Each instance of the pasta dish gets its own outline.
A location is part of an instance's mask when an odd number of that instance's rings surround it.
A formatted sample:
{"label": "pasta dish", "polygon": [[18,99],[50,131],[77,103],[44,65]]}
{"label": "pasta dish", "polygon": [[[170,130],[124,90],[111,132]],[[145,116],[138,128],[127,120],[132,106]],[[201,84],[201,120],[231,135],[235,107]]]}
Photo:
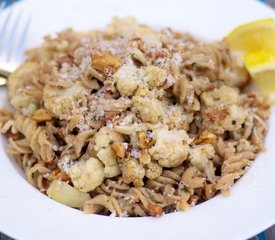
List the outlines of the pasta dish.
{"label": "pasta dish", "polygon": [[42,45],[26,52],[27,59],[8,79],[8,98],[15,111],[0,110],[0,129],[9,141],[8,153],[13,156],[24,171],[28,181],[52,199],[85,212],[122,217],[133,216],[158,216],[176,211],[184,211],[195,205],[212,198],[219,193],[228,195],[231,187],[248,169],[259,152],[264,150],[264,138],[268,128],[267,122],[270,112],[269,98],[261,92],[244,92],[243,88],[249,83],[249,75],[242,63],[241,55],[228,49],[226,41],[208,43],[195,39],[190,35],[167,28],[157,31],[139,23],[133,18],[120,19],[116,17],[105,29],[86,32],[76,32],[70,29],[58,33],[56,37],[46,36]]}

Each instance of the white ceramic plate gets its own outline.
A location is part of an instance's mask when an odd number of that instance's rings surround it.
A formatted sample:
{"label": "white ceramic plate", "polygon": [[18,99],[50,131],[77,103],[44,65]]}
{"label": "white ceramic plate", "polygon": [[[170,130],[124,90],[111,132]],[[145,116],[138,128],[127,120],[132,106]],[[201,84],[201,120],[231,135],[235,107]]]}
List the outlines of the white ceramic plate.
{"label": "white ceramic plate", "polygon": [[[22,173],[13,160],[8,158],[5,152],[6,142],[2,136],[0,140],[0,231],[5,233],[17,239],[52,239],[134,239],[198,239],[225,240],[246,239],[275,224],[275,150],[274,146],[275,136],[275,116],[273,108],[273,114],[270,120],[270,129],[266,141],[267,152],[258,156],[256,161],[248,172],[233,188],[230,197],[217,196],[213,199],[193,208],[189,212],[168,214],[159,218],[114,218],[95,215],[86,215],[80,211],[62,205],[50,199],[27,183]],[[214,0],[186,0],[152,1],[146,0],[132,1],[114,0],[110,1],[58,0],[24,0],[14,6],[14,13],[23,11],[21,23],[31,14],[32,18],[31,26],[27,43],[28,48],[34,46],[40,42],[43,35],[61,30],[67,27],[72,27],[78,30],[86,30],[104,27],[114,15],[123,16],[135,16],[142,22],[157,28],[169,26],[211,40],[222,38],[227,32],[237,25],[247,21],[269,17],[275,17],[274,11],[256,1],[246,0],[232,0],[228,1]],[[5,89],[0,90],[1,106],[6,103]]]}

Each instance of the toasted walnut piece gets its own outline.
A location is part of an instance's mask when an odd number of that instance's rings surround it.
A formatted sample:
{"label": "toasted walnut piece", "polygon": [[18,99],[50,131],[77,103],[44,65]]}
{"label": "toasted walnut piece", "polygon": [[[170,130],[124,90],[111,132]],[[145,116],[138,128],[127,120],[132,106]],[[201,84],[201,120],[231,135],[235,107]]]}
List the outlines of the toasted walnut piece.
{"label": "toasted walnut piece", "polygon": [[187,187],[196,188],[198,188],[203,187],[205,180],[206,180],[202,173],[195,167],[190,167],[184,171],[182,177],[182,179],[184,183]]}
{"label": "toasted walnut piece", "polygon": [[111,145],[111,147],[115,152],[118,157],[123,158],[125,157],[126,150],[123,144],[121,143],[115,143]]}
{"label": "toasted walnut piece", "polygon": [[35,111],[33,117],[32,115],[32,119],[33,119],[38,122],[49,121],[53,118],[52,117],[48,110],[44,109],[39,109]]}
{"label": "toasted walnut piece", "polygon": [[120,57],[118,56],[114,56],[108,53],[102,52],[101,52],[94,54],[92,57],[92,67],[102,72],[106,72],[106,70],[108,71],[113,68],[114,72],[121,66],[122,62]]}
{"label": "toasted walnut piece", "polygon": [[149,164],[151,160],[151,156],[150,155],[146,150],[142,150],[140,153],[140,155],[139,159],[140,163],[144,165],[145,164]]}
{"label": "toasted walnut piece", "polygon": [[188,202],[190,206],[195,206],[199,200],[200,198],[200,197],[196,195],[192,195],[189,199]]}
{"label": "toasted walnut piece", "polygon": [[167,77],[167,73],[166,70],[160,68],[155,66],[150,66],[146,68],[145,75],[148,79],[149,85],[153,88],[158,87],[163,85]]}
{"label": "toasted walnut piece", "polygon": [[158,178],[162,173],[162,168],[163,170],[162,166],[160,166],[156,161],[152,161],[147,165],[145,166],[146,170],[146,174],[145,174],[147,178],[152,179],[152,180]]}
{"label": "toasted walnut piece", "polygon": [[209,199],[213,198],[217,190],[216,189],[216,184],[214,183],[210,183],[212,184],[205,184],[203,189],[204,197],[204,198],[208,200]]}
{"label": "toasted walnut piece", "polygon": [[138,139],[139,147],[144,148],[149,148],[155,144],[156,140],[157,139],[153,139],[150,135],[150,132],[146,131],[148,132],[143,131],[142,132],[138,132]]}
{"label": "toasted walnut piece", "polygon": [[214,134],[206,130],[204,130],[194,141],[195,144],[199,144],[203,143],[206,144],[212,144],[216,142],[217,140],[217,136]]}
{"label": "toasted walnut piece", "polygon": [[51,181],[56,180],[65,181],[69,181],[70,179],[70,178],[65,172],[61,172],[61,170],[59,169],[55,169],[55,170],[43,177]]}
{"label": "toasted walnut piece", "polygon": [[162,214],[162,208],[160,204],[154,204],[149,202],[147,207],[148,213],[151,216],[161,216]]}
{"label": "toasted walnut piece", "polygon": [[185,211],[189,209],[190,208],[189,205],[185,199],[181,199],[177,201],[176,204],[176,210],[179,211]]}

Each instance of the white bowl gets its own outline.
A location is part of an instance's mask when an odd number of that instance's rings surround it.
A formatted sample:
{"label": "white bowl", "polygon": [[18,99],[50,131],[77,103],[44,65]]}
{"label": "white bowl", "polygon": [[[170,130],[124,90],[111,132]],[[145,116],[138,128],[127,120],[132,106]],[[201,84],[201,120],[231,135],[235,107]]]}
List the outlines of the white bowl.
{"label": "white bowl", "polygon": [[[8,235],[17,239],[101,239],[151,239],[219,239],[228,240],[245,239],[254,235],[267,228],[275,223],[275,149],[274,145],[275,137],[275,116],[273,108],[273,114],[270,119],[270,128],[266,140],[267,151],[259,155],[253,165],[245,176],[239,180],[233,188],[229,197],[218,196],[200,205],[193,207],[189,212],[168,214],[158,218],[116,218],[94,215],[87,215],[80,211],[61,205],[42,194],[28,183],[13,159],[6,156],[5,149],[7,144],[5,139],[1,136],[0,151],[0,230]],[[67,27],[72,27],[78,30],[86,30],[104,27],[114,15],[123,16],[135,16],[141,22],[157,28],[169,26],[178,30],[186,31],[209,40],[219,39],[226,35],[231,29],[239,24],[252,20],[275,16],[274,11],[258,2],[249,0],[232,0],[228,1],[214,0],[181,0],[158,1],[141,0],[137,1],[107,0],[99,1],[77,0],[70,1],[62,0],[57,1],[53,0],[25,0],[14,5],[14,13],[23,10],[22,21],[31,14],[32,18],[31,26],[27,43],[27,47],[32,47],[40,43],[43,35],[56,32]],[[1,107],[7,104],[5,89],[0,89]]]}

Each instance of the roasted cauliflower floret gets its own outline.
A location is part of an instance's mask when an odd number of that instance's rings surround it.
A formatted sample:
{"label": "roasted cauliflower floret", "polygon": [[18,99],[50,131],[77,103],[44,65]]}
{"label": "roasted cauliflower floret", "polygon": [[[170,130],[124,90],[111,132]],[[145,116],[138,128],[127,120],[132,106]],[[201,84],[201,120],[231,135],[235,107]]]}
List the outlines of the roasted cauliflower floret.
{"label": "roasted cauliflower floret", "polygon": [[177,129],[187,129],[188,125],[188,117],[182,106],[181,106],[177,104],[172,106],[167,104],[166,107],[166,115],[165,113],[164,123],[168,125],[170,130],[174,128]]}
{"label": "roasted cauliflower floret", "polygon": [[216,134],[221,134],[225,132],[226,131],[235,131],[239,130],[246,119],[248,112],[242,107],[235,105],[231,105],[231,106],[223,108],[210,108],[204,111],[202,115],[203,115],[203,129],[205,129]]}
{"label": "roasted cauliflower floret", "polygon": [[122,96],[129,96],[133,95],[134,92],[138,86],[138,81],[140,77],[140,72],[138,68],[135,65],[131,64],[132,65],[124,65],[118,69],[118,70],[113,76],[113,78],[116,83],[116,87],[119,92],[121,95]]}
{"label": "roasted cauliflower floret", "polygon": [[122,175],[124,183],[128,184],[132,182],[133,182],[134,186],[136,187],[140,187],[144,185],[143,179],[145,175],[145,169],[140,165],[136,159],[132,158],[131,158],[124,163],[122,169]]}
{"label": "roasted cauliflower floret", "polygon": [[155,66],[150,66],[146,68],[145,73],[145,77],[147,77],[149,84],[151,88],[159,87],[163,85],[167,77],[167,73],[166,70],[160,68]]}
{"label": "roasted cauliflower floret", "polygon": [[107,127],[102,127],[97,133],[95,136],[95,143],[94,150],[97,151],[98,151],[103,148],[106,149],[110,145],[114,143],[124,142],[123,135]]}
{"label": "roasted cauliflower floret", "polygon": [[33,97],[33,93],[32,91],[30,95],[25,87],[32,84],[33,77],[39,75],[39,65],[38,63],[30,62],[26,62],[13,72],[9,77],[9,81],[7,82],[8,88],[8,93],[10,100],[11,104],[16,108],[18,109],[19,108],[28,107],[29,104],[36,101]]}
{"label": "roasted cauliflower floret", "polygon": [[164,110],[161,101],[154,99],[138,97],[134,97],[133,100],[133,106],[135,109],[137,113],[138,117],[140,117],[143,122],[156,123],[160,120],[162,119],[163,114]]}
{"label": "roasted cauliflower floret", "polygon": [[239,100],[239,96],[238,92],[234,89],[230,87],[226,86],[223,86],[218,89],[217,88],[211,91],[206,92],[202,93],[201,98],[202,103],[207,107],[212,107],[216,106],[227,105],[238,104]]}
{"label": "roasted cauliflower floret", "polygon": [[115,152],[110,148],[112,147],[109,147],[105,149],[101,149],[97,154],[97,157],[101,160],[104,165],[104,169],[105,177],[108,178],[114,177],[120,174],[121,173],[121,169],[120,169],[116,160],[116,156]]}
{"label": "roasted cauliflower floret", "polygon": [[102,163],[98,159],[94,158],[91,157],[86,161],[81,160],[72,166],[69,171],[69,175],[75,188],[76,188],[83,192],[88,192],[92,191],[97,187],[102,184],[103,181],[105,177],[104,168]]}
{"label": "roasted cauliflower floret", "polygon": [[215,151],[212,145],[210,144],[205,144],[203,145],[195,146],[195,148],[191,148],[189,151],[189,157],[191,164],[197,168],[204,173],[211,182],[214,182],[216,179],[215,174],[215,170],[213,164],[214,163],[210,160],[214,157],[215,153]]}
{"label": "roasted cauliflower floret", "polygon": [[76,82],[71,86],[67,88],[59,87],[58,86],[54,87],[50,85],[46,85],[43,90],[43,97],[45,108],[56,117],[61,118],[63,114],[71,114],[71,110],[72,102],[78,98],[79,96],[85,92],[85,88],[83,86],[80,82]]}
{"label": "roasted cauliflower floret", "polygon": [[229,114],[228,115],[222,122],[222,126],[225,130],[232,131],[236,131],[240,129],[245,121],[246,118],[248,114],[247,110],[242,107],[240,107],[236,105],[231,105],[228,110]]}
{"label": "roasted cauliflower floret", "polygon": [[11,74],[9,77],[9,81],[7,83],[9,91],[9,97],[12,98],[16,94],[17,90],[23,88],[28,84],[32,82],[32,78],[34,74],[35,76],[39,69],[39,67],[38,63],[32,62],[27,62],[23,64],[12,73]]}
{"label": "roasted cauliflower floret", "polygon": [[140,84],[139,84],[135,92],[135,96],[142,97],[148,96],[150,92],[149,87],[147,83],[142,83]]}
{"label": "roasted cauliflower floret", "polygon": [[145,166],[146,170],[145,176],[150,179],[155,179],[162,175],[162,168],[163,170],[162,166],[161,166],[155,161],[151,161],[150,163]]}
{"label": "roasted cauliflower floret", "polygon": [[155,131],[156,135],[157,135],[156,144],[152,147],[149,150],[149,154],[150,153],[153,159],[157,160],[160,165],[164,167],[175,167],[180,165],[187,158],[188,154],[189,147],[186,141],[190,141],[189,140],[188,136],[184,130],[171,130],[169,131],[167,126],[165,125]]}

